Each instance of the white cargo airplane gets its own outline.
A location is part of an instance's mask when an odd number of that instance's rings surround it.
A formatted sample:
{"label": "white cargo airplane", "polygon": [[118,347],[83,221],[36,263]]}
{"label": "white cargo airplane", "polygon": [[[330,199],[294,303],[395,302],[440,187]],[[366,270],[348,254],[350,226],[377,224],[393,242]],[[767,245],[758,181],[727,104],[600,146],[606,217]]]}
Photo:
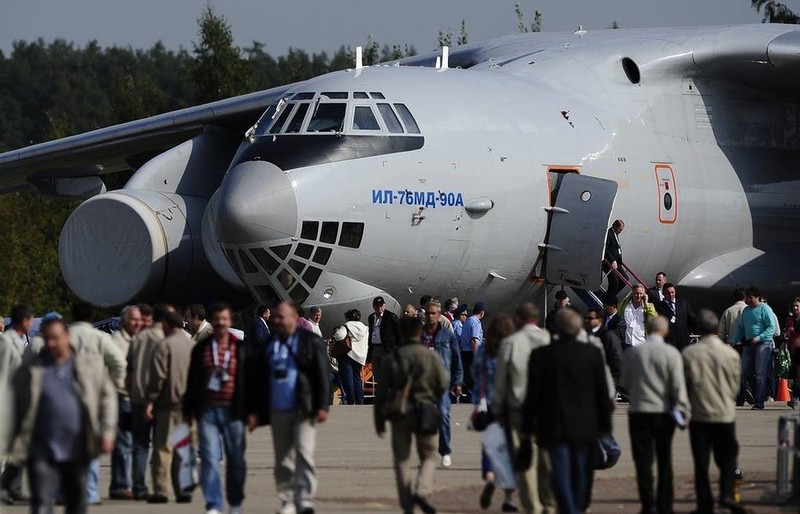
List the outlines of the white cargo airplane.
{"label": "white cargo airplane", "polygon": [[[662,269],[688,293],[703,291],[706,303],[725,304],[733,286],[757,284],[778,303],[795,295],[800,237],[800,30],[787,24],[704,28],[592,31],[569,34],[518,34],[392,63],[331,73],[307,81],[40,144],[0,155],[0,184],[6,192],[28,184],[43,193],[88,198],[70,217],[59,240],[60,265],[67,283],[81,298],[106,307],[139,300],[189,301],[232,298],[244,290],[262,303],[283,299],[340,310],[356,305],[369,310],[371,297],[384,293],[399,302],[413,302],[423,293],[485,301],[497,311],[524,299],[543,298],[547,284],[594,290],[600,286],[606,227],[614,217],[627,221],[622,240],[626,262],[645,278]],[[101,175],[127,168],[137,170],[123,189],[106,193]]]}

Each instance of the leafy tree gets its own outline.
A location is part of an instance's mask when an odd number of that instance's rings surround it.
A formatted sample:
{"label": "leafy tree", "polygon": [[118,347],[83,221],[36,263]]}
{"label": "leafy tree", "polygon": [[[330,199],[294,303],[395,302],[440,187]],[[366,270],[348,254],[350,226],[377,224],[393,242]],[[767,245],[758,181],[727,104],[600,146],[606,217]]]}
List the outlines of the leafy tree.
{"label": "leafy tree", "polygon": [[194,100],[199,103],[209,102],[251,92],[252,86],[250,68],[241,55],[239,48],[234,45],[231,28],[223,16],[218,15],[210,5],[205,8],[198,21],[199,29],[198,34],[200,41],[193,44],[195,57],[190,66],[190,75],[195,88]]}
{"label": "leafy tree", "polygon": [[615,20],[613,20],[611,24],[610,24],[608,28],[611,29],[620,29],[620,27],[619,23]]}
{"label": "leafy tree", "polygon": [[[454,35],[452,29],[448,28],[447,32],[439,31],[437,39],[438,48],[445,46],[452,47]],[[462,19],[460,27],[459,34],[456,39],[456,46],[464,45],[468,43],[468,36],[465,19]]]}
{"label": "leafy tree", "polygon": [[534,12],[533,19],[529,24],[527,21],[524,13],[520,4],[518,2],[515,6],[515,11],[518,22],[518,31],[521,33],[540,32],[542,27],[542,13],[536,9]]}
{"label": "leafy tree", "polygon": [[763,11],[762,22],[792,24],[796,24],[800,23],[800,16],[794,13],[789,7],[782,3],[772,0],[751,0],[752,6],[759,12]]}

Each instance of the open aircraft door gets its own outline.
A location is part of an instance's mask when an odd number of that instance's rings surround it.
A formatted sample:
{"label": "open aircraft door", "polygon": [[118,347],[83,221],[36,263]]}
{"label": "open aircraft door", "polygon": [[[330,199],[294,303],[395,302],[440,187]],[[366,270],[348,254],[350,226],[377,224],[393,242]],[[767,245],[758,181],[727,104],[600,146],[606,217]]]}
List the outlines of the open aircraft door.
{"label": "open aircraft door", "polygon": [[602,276],[601,265],[604,256],[606,235],[618,187],[614,181],[581,175],[577,173],[551,173],[555,183],[551,185],[551,206],[546,208],[549,212],[545,241],[539,245],[542,268],[536,274],[551,284],[562,285],[594,291],[600,288]]}

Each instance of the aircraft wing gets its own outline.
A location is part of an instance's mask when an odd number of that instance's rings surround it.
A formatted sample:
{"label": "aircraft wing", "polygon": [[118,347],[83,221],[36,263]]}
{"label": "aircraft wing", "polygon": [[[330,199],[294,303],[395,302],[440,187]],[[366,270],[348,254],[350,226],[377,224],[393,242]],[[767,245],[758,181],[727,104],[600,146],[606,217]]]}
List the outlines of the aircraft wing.
{"label": "aircraft wing", "polygon": [[137,167],[156,155],[200,133],[206,125],[213,125],[243,135],[245,130],[255,122],[269,104],[280,98],[293,85],[288,85],[154,116],[60,139],[30,146],[0,154],[0,194],[18,190],[25,186],[30,179],[91,177]]}

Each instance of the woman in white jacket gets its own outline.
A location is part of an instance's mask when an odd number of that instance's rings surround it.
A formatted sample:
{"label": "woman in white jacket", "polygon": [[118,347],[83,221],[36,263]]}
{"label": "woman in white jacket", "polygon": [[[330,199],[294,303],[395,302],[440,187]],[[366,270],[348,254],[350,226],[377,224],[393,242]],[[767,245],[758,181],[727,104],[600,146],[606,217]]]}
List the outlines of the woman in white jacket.
{"label": "woman in white jacket", "polygon": [[346,357],[339,359],[339,369],[340,379],[348,405],[364,405],[364,397],[362,375],[362,368],[366,361],[368,349],[368,327],[361,322],[361,313],[356,308],[345,313],[346,322],[344,326],[350,341],[351,348]]}

